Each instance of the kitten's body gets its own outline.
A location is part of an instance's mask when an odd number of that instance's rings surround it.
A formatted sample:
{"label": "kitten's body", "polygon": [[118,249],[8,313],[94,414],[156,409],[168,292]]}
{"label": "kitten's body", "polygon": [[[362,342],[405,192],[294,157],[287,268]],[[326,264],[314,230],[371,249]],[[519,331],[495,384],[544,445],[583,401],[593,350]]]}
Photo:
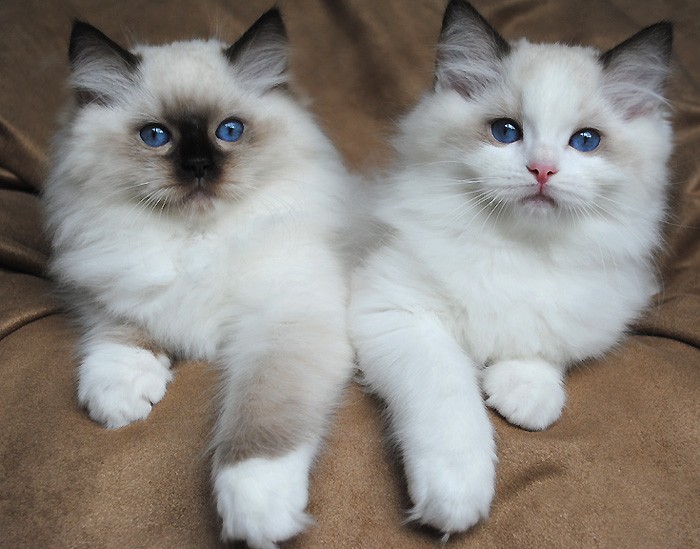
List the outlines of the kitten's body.
{"label": "kitten's body", "polygon": [[[665,211],[666,165],[671,147],[671,130],[657,97],[667,63],[656,35],[609,54],[607,61],[592,49],[521,42],[509,46],[465,3],[454,0],[447,10],[438,60],[436,86],[402,122],[396,143],[397,163],[377,208],[377,218],[389,228],[386,238],[354,277],[350,325],[368,385],[386,400],[405,464],[414,518],[448,532],[464,530],[486,515],[493,495],[495,455],[493,436],[480,394],[509,421],[529,429],[543,429],[558,419],[565,401],[563,374],[571,363],[602,354],[618,342],[627,326],[639,315],[657,289],[652,256],[660,244],[660,230]],[[597,128],[603,136],[599,149],[583,153],[567,143],[581,128]],[[490,125],[504,118],[522,126],[520,138],[504,145],[490,135]],[[646,61],[658,78],[649,78],[640,67]]]}
{"label": "kitten's body", "polygon": [[[216,41],[196,41],[124,51],[93,29],[76,26],[71,44],[73,84],[80,102],[57,140],[56,164],[45,191],[48,224],[53,236],[53,271],[85,330],[80,346],[79,399],[95,420],[114,428],[146,417],[172,377],[169,363],[179,357],[208,360],[222,369],[221,411],[214,436],[214,485],[225,539],[245,539],[253,547],[268,547],[299,532],[306,526],[307,476],[330,415],[354,366],[345,328],[346,281],[337,236],[345,227],[348,177],[336,152],[309,115],[285,89],[286,40],[279,14],[269,11],[231,49]],[[243,134],[235,141],[224,141],[218,133],[226,119],[244,124]],[[169,143],[146,146],[161,131],[138,131],[157,125],[171,134]]]}

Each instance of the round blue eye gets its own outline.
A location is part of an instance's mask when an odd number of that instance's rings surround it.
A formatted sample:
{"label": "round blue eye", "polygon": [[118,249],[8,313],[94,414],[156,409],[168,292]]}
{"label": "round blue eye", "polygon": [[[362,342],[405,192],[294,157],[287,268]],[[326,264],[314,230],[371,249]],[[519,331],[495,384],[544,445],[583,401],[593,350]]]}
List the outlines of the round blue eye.
{"label": "round blue eye", "polygon": [[227,119],[220,124],[217,128],[215,134],[218,139],[228,142],[234,142],[240,139],[244,130],[244,126],[242,122],[236,119]]}
{"label": "round blue eye", "polygon": [[569,143],[570,146],[575,149],[582,152],[589,152],[594,150],[599,146],[601,139],[599,132],[594,129],[587,128],[578,131],[571,136]]}
{"label": "round blue eye", "polygon": [[156,124],[150,124],[140,130],[140,136],[144,143],[149,146],[155,148],[160,147],[168,143],[171,139],[169,131],[163,126]]}
{"label": "round blue eye", "polygon": [[501,143],[508,144],[513,143],[521,139],[522,139],[522,130],[518,124],[518,123],[511,119],[503,118],[505,119],[499,119],[493,122],[491,126],[491,131],[494,138]]}

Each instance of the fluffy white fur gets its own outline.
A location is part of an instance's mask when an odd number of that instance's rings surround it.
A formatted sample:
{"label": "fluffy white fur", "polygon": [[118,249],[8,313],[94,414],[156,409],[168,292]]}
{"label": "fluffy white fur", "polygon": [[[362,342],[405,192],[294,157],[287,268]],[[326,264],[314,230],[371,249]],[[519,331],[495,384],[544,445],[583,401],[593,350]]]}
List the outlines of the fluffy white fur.
{"label": "fluffy white fur", "polygon": [[[605,66],[594,49],[521,41],[509,46],[495,37],[469,4],[456,0],[448,6],[438,61],[436,86],[401,123],[396,141],[397,163],[387,182],[375,215],[387,228],[387,235],[354,277],[349,324],[368,386],[385,399],[405,466],[415,519],[449,533],[466,529],[487,515],[494,492],[495,443],[479,390],[485,393],[486,403],[514,424],[533,430],[545,429],[560,417],[565,403],[564,372],[572,363],[601,355],[620,341],[628,324],[637,318],[658,288],[651,257],[660,245],[667,184],[666,164],[671,150],[671,128],[657,97],[665,71],[659,66],[647,81],[622,86],[632,64],[657,63],[665,56],[651,46],[622,49],[625,71]],[[511,118],[522,124],[523,139],[507,146],[491,136],[491,122],[500,118]],[[570,136],[582,128],[597,128],[603,136],[599,149],[585,153],[568,146]],[[553,166],[557,172],[547,182],[548,201],[534,200],[540,186],[526,167],[535,163]]]}
{"label": "fluffy white fur", "polygon": [[301,532],[314,521],[304,512],[308,498],[308,477],[315,449],[309,446],[304,446],[280,458],[254,458],[226,467],[217,475],[214,485],[218,511],[224,522],[223,538],[228,539],[245,539],[251,549],[274,549],[277,542],[287,539]]}
{"label": "fluffy white fur", "polygon": [[165,394],[167,384],[172,380],[171,363],[170,359],[162,354],[157,355],[143,348],[107,341],[90,341],[83,350],[84,358],[80,366],[78,398],[79,403],[87,408],[92,419],[110,428],[122,427],[134,421],[147,418],[153,405],[161,400]]}
{"label": "fluffy white fur", "polygon": [[[222,409],[214,437],[215,456],[214,483],[225,539],[247,539],[251,546],[264,547],[300,532],[308,523],[305,513],[309,469],[330,414],[354,366],[345,325],[347,283],[336,237],[343,228],[349,179],[336,152],[310,116],[287,92],[274,87],[285,81],[285,36],[268,19],[267,27],[259,31],[232,62],[224,54],[225,45],[216,41],[192,41],[156,47],[140,46],[131,52],[140,60],[135,70],[97,39],[74,55],[73,84],[78,91],[90,93],[91,101],[75,109],[56,142],[55,165],[44,192],[48,223],[53,239],[53,271],[85,330],[80,346],[79,399],[95,420],[113,429],[146,417],[172,378],[169,357],[208,360],[222,369]],[[221,155],[238,154],[234,167],[226,165],[219,195],[207,200],[183,200],[167,172],[169,144],[162,150],[149,149],[138,137],[141,124],[162,121],[168,112],[207,112],[212,139]],[[244,120],[251,137],[250,151],[237,153],[239,143],[216,142],[213,135],[218,123],[231,115]],[[256,432],[266,435],[263,443],[255,439]]]}

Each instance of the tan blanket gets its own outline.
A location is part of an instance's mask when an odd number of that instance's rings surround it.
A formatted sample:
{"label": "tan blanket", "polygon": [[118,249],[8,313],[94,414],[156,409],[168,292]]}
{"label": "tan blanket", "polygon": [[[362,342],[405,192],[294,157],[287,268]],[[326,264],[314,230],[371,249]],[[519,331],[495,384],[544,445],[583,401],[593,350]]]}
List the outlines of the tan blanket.
{"label": "tan blanket", "polygon": [[[214,376],[204,363],[178,363],[175,381],[147,421],[111,432],[90,421],[75,400],[74,332],[43,273],[48,247],[40,229],[37,193],[46,170],[47,144],[66,93],[67,43],[72,17],[84,18],[123,43],[167,41],[216,34],[231,42],[272,3],[265,0],[125,0],[118,2],[3,0],[0,4],[0,482],[0,547],[203,548],[217,546],[219,523],[211,500],[205,447],[213,417]],[[475,4],[505,36],[610,47],[648,24],[665,18],[675,21],[675,74],[672,93],[677,142],[672,168],[677,190],[668,231],[668,251],[658,263],[666,288],[630,338],[606,359],[585,365],[568,376],[569,402],[562,419],[549,430],[538,434],[519,430],[493,415],[500,458],[496,496],[489,521],[448,542],[453,547],[700,547],[700,143],[700,3],[681,0],[475,0]],[[293,73],[300,87],[314,99],[313,110],[352,168],[366,171],[386,162],[392,122],[431,85],[435,43],[444,6],[442,0],[281,0],[294,51]],[[440,538],[430,531],[403,524],[409,503],[398,458],[384,441],[381,404],[352,386],[312,478],[310,511],[318,523],[287,547],[389,548],[436,547]]]}

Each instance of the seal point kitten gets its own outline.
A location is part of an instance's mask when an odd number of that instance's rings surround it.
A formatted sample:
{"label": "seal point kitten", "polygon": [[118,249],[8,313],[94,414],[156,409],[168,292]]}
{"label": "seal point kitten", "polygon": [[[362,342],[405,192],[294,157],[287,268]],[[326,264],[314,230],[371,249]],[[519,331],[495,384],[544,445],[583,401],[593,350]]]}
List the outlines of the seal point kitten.
{"label": "seal point kitten", "polygon": [[377,220],[388,227],[387,234],[353,278],[350,328],[367,385],[385,400],[404,463],[414,519],[448,533],[465,530],[487,516],[494,493],[496,454],[492,428],[482,398],[508,421],[529,430],[545,429],[560,417],[565,403],[564,373],[573,363],[603,354],[621,341],[627,327],[641,314],[658,288],[652,258],[661,244],[662,223],[666,212],[667,166],[673,140],[663,95],[673,36],[670,22],[652,25],[605,53],[585,47],[505,41],[467,1],[452,0],[446,8],[438,49],[434,87],[400,123],[395,143],[397,158],[376,210]]}
{"label": "seal point kitten", "polygon": [[83,330],[79,345],[78,398],[93,419],[113,429],[147,417],[172,380],[171,361],[181,358],[210,361],[221,369],[221,407],[213,438],[213,484],[224,540],[245,539],[250,547],[269,547],[302,531],[307,525],[308,474],[332,412],[354,367],[345,324],[347,282],[337,241],[345,226],[346,196],[350,180],[335,149],[288,89],[288,40],[279,12],[271,9],[233,45],[201,40],[125,49],[85,22],[74,23],[69,52],[75,103],[55,141],[54,166],[43,196],[53,248],[51,270]]}

